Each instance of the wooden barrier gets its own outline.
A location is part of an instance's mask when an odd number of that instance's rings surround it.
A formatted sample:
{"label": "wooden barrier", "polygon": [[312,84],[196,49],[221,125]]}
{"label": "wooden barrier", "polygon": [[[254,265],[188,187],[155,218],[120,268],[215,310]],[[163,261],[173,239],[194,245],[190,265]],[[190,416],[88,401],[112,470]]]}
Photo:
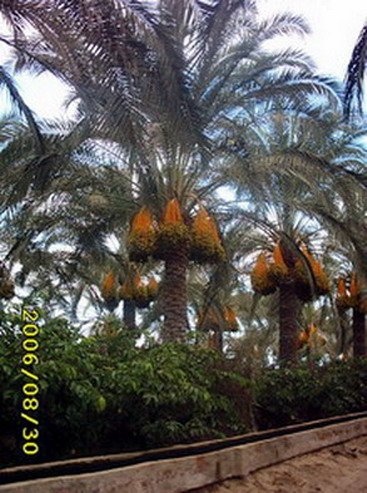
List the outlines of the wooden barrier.
{"label": "wooden barrier", "polygon": [[144,463],[136,465],[99,472],[48,478],[21,482],[0,486],[0,493],[180,493],[228,479],[238,477],[243,477],[261,468],[272,465],[303,454],[308,453],[362,436],[367,435],[367,418],[347,422],[264,440],[204,454],[174,459],[170,459]]}

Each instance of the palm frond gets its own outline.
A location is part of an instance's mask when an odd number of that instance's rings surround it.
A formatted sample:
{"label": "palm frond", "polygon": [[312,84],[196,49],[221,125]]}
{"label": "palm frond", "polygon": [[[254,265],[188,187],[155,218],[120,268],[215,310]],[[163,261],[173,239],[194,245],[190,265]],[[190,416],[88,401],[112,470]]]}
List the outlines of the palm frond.
{"label": "palm frond", "polygon": [[18,89],[14,80],[4,66],[0,66],[0,86],[6,87],[7,90],[12,102],[15,106],[25,117],[32,132],[35,143],[36,150],[41,155],[43,151],[43,141],[41,133],[38,125],[34,116],[32,112],[25,102],[20,93]]}
{"label": "palm frond", "polygon": [[354,100],[357,100],[357,104],[359,112],[362,113],[363,82],[367,60],[367,25],[365,25],[361,31],[356,44],[354,48],[348,65],[347,72],[345,90],[344,101],[346,116],[350,115]]}
{"label": "palm frond", "polygon": [[278,14],[269,19],[265,20],[259,24],[258,31],[261,41],[271,39],[276,36],[293,34],[304,35],[310,33],[310,27],[302,16],[287,12]]}

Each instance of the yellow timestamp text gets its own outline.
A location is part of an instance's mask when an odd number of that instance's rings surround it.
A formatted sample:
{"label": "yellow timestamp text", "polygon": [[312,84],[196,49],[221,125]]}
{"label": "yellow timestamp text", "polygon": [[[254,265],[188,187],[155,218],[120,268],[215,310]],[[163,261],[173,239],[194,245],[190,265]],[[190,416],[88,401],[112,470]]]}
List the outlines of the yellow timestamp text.
{"label": "yellow timestamp text", "polygon": [[37,411],[39,407],[39,401],[37,397],[39,390],[39,379],[35,367],[39,362],[39,357],[37,353],[39,346],[38,336],[40,332],[37,322],[39,318],[39,313],[36,309],[22,308],[22,347],[23,351],[21,372],[24,377],[22,388],[22,404],[21,417],[25,422],[22,431],[22,449],[24,454],[29,455],[36,455],[39,451],[39,446],[37,442],[39,435],[39,422],[37,418]]}

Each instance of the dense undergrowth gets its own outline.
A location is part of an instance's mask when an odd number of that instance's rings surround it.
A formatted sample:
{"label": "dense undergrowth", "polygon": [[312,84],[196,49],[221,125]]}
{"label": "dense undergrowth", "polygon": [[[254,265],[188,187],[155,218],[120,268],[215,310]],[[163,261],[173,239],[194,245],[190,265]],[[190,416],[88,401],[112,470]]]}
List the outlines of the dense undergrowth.
{"label": "dense undergrowth", "polygon": [[[39,422],[39,441],[40,451],[32,461],[40,461],[75,455],[84,455],[161,446],[245,432],[247,419],[245,415],[249,403],[248,380],[228,370],[225,361],[214,351],[183,345],[153,345],[143,348],[135,348],[135,337],[126,331],[106,336],[83,337],[63,319],[51,319],[43,326],[39,338],[39,364],[26,367],[39,377],[39,407],[35,413]],[[23,351],[18,316],[8,315],[2,322],[0,342],[0,401],[1,411],[0,434],[0,449],[8,464],[26,460],[21,451],[21,431],[25,424],[20,415],[22,411],[22,387],[27,379],[21,372]]]}
{"label": "dense undergrowth", "polygon": [[281,369],[266,369],[255,383],[255,414],[258,427],[262,429],[284,426],[310,420],[314,420],[332,416],[367,410],[367,360],[335,361],[321,365],[315,365],[304,364],[292,369],[287,368]]}
{"label": "dense undergrowth", "polygon": [[150,345],[140,348],[135,347],[136,336],[127,331],[101,336],[83,337],[64,319],[47,319],[39,335],[39,364],[27,367],[39,377],[39,407],[35,413],[40,423],[39,454],[29,459],[21,451],[22,442],[21,431],[25,424],[20,415],[23,397],[22,387],[27,379],[21,372],[23,350],[21,344],[20,319],[18,315],[2,314],[0,338],[0,446],[1,466],[26,462],[37,462],[62,458],[141,449],[244,433],[256,427],[261,428],[274,427],[327,416],[362,410],[367,406],[367,361],[335,362],[321,366],[302,366],[292,369],[266,369],[251,381],[233,360],[229,361],[214,351],[187,345]]}

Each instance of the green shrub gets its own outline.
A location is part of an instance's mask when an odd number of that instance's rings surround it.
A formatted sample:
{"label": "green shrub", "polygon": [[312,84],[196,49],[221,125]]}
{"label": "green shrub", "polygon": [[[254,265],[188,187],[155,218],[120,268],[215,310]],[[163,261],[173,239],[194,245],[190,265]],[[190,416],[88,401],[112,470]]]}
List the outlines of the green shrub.
{"label": "green shrub", "polygon": [[40,362],[29,369],[39,376],[40,391],[37,397],[40,403],[36,416],[40,423],[39,454],[28,459],[22,452],[21,431],[25,424],[20,415],[23,397],[21,388],[27,378],[21,373],[22,346],[21,321],[17,311],[5,314],[0,312],[0,455],[8,460],[3,465],[34,461],[47,461],[66,457],[118,452],[226,436],[245,432],[251,428],[251,401],[255,399],[256,418],[260,428],[276,427],[319,418],[362,410],[367,407],[367,361],[334,362],[324,366],[267,369],[252,383],[241,375],[234,361],[229,361],[214,351],[190,345],[168,344],[137,348],[135,343],[138,333],[120,329],[120,321],[116,320],[116,329],[107,335],[83,336],[65,319],[48,317],[44,313],[40,318],[41,333],[37,336],[40,346],[37,352]]}
{"label": "green shrub", "polygon": [[336,415],[366,410],[367,402],[367,360],[354,360],[350,361],[340,361],[314,367],[302,366],[290,369],[275,369],[265,370],[255,385],[256,416],[259,428],[271,428]]}
{"label": "green shrub", "polygon": [[2,327],[0,335],[0,402],[2,413],[0,428],[0,450],[10,463],[51,460],[76,455],[89,455],[150,447],[217,437],[244,432],[240,406],[246,407],[246,380],[227,370],[225,360],[214,351],[183,345],[168,345],[135,348],[136,335],[124,330],[105,336],[84,337],[64,319],[40,317],[41,333],[37,336],[40,346],[37,352],[40,362],[29,369],[39,376],[40,391],[37,397],[40,403],[36,416],[40,423],[39,454],[29,459],[21,452],[21,432],[24,422],[20,416],[23,396],[22,389],[26,377],[20,373],[22,353],[19,316],[2,314]]}
{"label": "green shrub", "polygon": [[189,441],[241,432],[245,428],[241,424],[234,402],[224,391],[228,385],[236,384],[245,399],[245,381],[238,380],[239,377],[220,368],[222,358],[214,352],[183,345],[169,344],[139,351],[136,357],[120,363],[112,373],[108,390],[111,400],[113,395],[116,411],[121,413],[129,424],[129,428],[137,440],[149,446],[170,444],[179,441]]}

